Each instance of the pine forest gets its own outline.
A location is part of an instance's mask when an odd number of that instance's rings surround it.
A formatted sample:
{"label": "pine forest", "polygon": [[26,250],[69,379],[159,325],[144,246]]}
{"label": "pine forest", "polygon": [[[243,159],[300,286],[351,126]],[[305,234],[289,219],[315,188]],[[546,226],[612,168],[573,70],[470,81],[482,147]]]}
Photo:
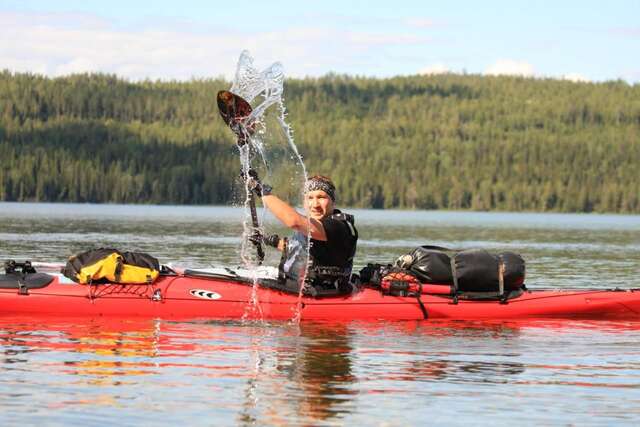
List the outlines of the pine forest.
{"label": "pine forest", "polygon": [[[379,79],[339,75],[288,80],[285,86],[285,101],[296,144],[310,173],[330,176],[336,182],[340,206],[372,208],[640,213],[640,86],[618,81],[591,83],[517,77],[443,74]],[[230,82],[218,79],[177,82],[155,81],[130,82],[112,75],[89,74],[55,78],[4,71],[0,73],[0,201],[192,204],[229,204],[238,185],[239,161],[233,135],[219,117],[214,98],[218,90],[230,88]]]}

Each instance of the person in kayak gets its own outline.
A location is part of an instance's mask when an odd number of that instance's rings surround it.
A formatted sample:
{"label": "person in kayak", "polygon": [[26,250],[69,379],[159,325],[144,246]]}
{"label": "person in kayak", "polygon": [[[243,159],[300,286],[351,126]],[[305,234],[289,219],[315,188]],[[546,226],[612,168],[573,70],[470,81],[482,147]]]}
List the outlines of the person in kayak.
{"label": "person in kayak", "polygon": [[[330,178],[319,175],[312,176],[306,182],[304,188],[304,205],[306,216],[300,213],[286,202],[272,193],[272,188],[266,184],[262,184],[254,171],[250,171],[249,188],[262,199],[264,206],[271,211],[280,222],[295,231],[290,238],[281,238],[277,235],[253,235],[251,241],[261,241],[266,245],[275,247],[283,253],[279,269],[280,280],[287,290],[298,292],[300,279],[304,276],[304,292],[313,295],[345,294],[352,292],[351,274],[358,236],[357,230],[354,224],[354,217],[335,208],[335,199],[336,188]],[[310,236],[308,264],[306,254],[307,236]]]}

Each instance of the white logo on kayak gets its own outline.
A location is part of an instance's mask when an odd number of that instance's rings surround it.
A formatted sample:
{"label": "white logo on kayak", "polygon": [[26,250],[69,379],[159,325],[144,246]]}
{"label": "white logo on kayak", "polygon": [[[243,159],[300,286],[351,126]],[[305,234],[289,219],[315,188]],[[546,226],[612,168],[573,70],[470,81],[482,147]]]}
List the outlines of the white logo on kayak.
{"label": "white logo on kayak", "polygon": [[191,291],[190,289],[190,294],[195,297],[201,298],[203,299],[216,300],[221,298],[221,295],[215,292],[206,290],[196,289],[192,289]]}

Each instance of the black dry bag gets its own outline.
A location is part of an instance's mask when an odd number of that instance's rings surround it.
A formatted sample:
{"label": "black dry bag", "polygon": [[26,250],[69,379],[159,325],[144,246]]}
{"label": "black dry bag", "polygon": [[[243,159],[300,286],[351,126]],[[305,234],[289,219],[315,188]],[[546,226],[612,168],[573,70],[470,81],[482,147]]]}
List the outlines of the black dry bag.
{"label": "black dry bag", "polygon": [[412,273],[423,283],[452,284],[453,280],[451,269],[450,257],[444,252],[444,248],[440,248],[435,246],[420,246],[413,250],[411,254],[400,257],[396,263],[396,266],[407,269]]}
{"label": "black dry bag", "polygon": [[499,283],[500,265],[503,264],[503,273],[504,288],[506,291],[519,289],[524,284],[525,270],[525,263],[521,256],[512,252],[504,252],[494,256],[485,250],[479,249],[474,249],[460,252],[455,255],[453,264],[457,281],[457,289],[461,292],[497,292],[499,289]]}

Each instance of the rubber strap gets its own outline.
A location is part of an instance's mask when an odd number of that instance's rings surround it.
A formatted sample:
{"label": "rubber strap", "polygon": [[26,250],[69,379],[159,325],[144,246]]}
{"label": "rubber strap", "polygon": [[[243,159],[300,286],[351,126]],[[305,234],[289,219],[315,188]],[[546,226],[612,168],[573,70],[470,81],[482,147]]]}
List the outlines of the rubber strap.
{"label": "rubber strap", "polygon": [[462,250],[463,249],[449,248],[443,247],[435,245],[422,245],[419,247],[426,249],[437,250],[445,252],[461,252]]}
{"label": "rubber strap", "polygon": [[423,319],[428,319],[428,313],[426,309],[424,304],[421,299],[422,289],[422,284],[420,284],[419,292],[417,293],[416,297],[423,315]]}

